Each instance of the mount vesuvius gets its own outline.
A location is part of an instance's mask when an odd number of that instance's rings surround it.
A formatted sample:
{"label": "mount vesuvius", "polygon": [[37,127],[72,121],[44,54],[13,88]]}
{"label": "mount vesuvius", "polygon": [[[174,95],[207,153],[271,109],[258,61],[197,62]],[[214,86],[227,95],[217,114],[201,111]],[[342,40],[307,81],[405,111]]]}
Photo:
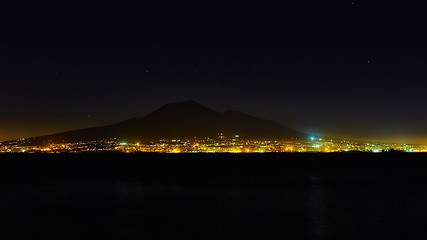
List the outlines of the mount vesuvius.
{"label": "mount vesuvius", "polygon": [[32,138],[30,142],[36,144],[51,142],[53,143],[97,140],[111,138],[115,138],[130,142],[144,142],[162,139],[173,139],[217,137],[220,132],[225,136],[229,137],[238,134],[242,139],[273,140],[279,140],[305,138],[307,135],[284,126],[272,121],[251,116],[238,111],[233,111],[217,112],[198,103],[190,100],[190,101],[171,103],[165,105],[144,117],[131,119],[112,125],[75,130],[44,136]]}

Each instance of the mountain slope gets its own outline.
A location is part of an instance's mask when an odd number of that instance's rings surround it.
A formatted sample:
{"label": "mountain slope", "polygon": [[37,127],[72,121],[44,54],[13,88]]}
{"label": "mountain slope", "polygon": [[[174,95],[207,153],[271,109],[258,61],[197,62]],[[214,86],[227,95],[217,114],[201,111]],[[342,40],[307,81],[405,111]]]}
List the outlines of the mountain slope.
{"label": "mountain slope", "polygon": [[255,117],[236,111],[227,111],[223,113],[218,112],[201,105],[193,101],[181,102],[167,104],[144,117],[131,119],[115,124],[107,126],[83,129],[34,138],[32,141],[38,143],[50,141],[53,142],[69,142],[93,140],[97,140],[105,138],[116,138],[127,141],[147,141],[161,139],[169,139],[201,137],[216,137],[220,132],[227,136],[233,136],[238,133],[242,139],[280,139],[303,138],[306,134],[298,132],[275,122]]}

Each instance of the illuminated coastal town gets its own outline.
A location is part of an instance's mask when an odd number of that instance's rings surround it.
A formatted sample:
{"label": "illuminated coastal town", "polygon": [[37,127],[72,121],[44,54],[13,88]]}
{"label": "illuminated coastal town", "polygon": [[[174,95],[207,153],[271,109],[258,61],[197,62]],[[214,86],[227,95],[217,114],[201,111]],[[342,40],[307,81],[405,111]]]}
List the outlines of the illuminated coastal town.
{"label": "illuminated coastal town", "polygon": [[230,137],[226,137],[219,133],[218,138],[188,139],[176,139],[168,140],[164,139],[147,143],[133,142],[128,142],[115,138],[96,141],[92,141],[68,143],[47,143],[40,146],[33,146],[28,139],[23,139],[0,143],[0,153],[74,153],[95,152],[142,153],[269,153],[292,152],[320,152],[324,153],[339,152],[371,152],[375,153],[392,151],[409,152],[427,152],[427,145],[411,144],[400,144],[382,143],[366,142],[318,137],[314,136],[301,140],[296,139],[284,141],[270,140],[250,140],[242,139],[237,135]]}

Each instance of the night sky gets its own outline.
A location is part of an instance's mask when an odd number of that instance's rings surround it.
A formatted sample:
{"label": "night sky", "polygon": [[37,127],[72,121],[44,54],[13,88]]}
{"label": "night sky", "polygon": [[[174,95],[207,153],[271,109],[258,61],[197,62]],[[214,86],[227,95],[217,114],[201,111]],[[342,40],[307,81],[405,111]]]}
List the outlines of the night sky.
{"label": "night sky", "polygon": [[336,1],[279,1],[274,4],[227,1],[196,1],[189,3],[165,1],[141,1],[137,4],[120,2],[115,4],[78,2],[62,3],[36,3],[3,4],[0,13],[0,140],[4,140],[41,135],[72,129],[110,124],[133,117],[142,117],[166,103],[191,99],[219,111],[233,109],[276,121],[287,126],[307,133],[333,137],[415,143],[427,143],[427,4],[406,2],[408,1]]}

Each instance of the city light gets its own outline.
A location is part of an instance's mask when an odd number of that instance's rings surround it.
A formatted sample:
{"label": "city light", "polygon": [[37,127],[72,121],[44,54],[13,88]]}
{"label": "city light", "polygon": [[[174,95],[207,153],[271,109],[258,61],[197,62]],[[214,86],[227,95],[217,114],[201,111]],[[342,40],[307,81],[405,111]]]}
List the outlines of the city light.
{"label": "city light", "polygon": [[340,152],[370,152],[374,153],[387,152],[398,152],[396,151],[411,153],[427,152],[427,145],[379,143],[325,138],[317,138],[312,136],[307,139],[279,140],[254,140],[244,139],[239,136],[235,135],[228,137],[220,133],[217,138],[209,138],[171,139],[160,139],[155,141],[147,142],[138,141],[134,142],[125,142],[118,139],[105,139],[94,141],[62,143],[58,144],[52,143],[41,144],[43,146],[33,145],[28,140],[24,139],[17,140],[4,143],[0,143],[0,153],[66,153],[99,152],[111,152],[134,153],[142,152],[157,153],[247,153],[310,152],[329,153]]}

